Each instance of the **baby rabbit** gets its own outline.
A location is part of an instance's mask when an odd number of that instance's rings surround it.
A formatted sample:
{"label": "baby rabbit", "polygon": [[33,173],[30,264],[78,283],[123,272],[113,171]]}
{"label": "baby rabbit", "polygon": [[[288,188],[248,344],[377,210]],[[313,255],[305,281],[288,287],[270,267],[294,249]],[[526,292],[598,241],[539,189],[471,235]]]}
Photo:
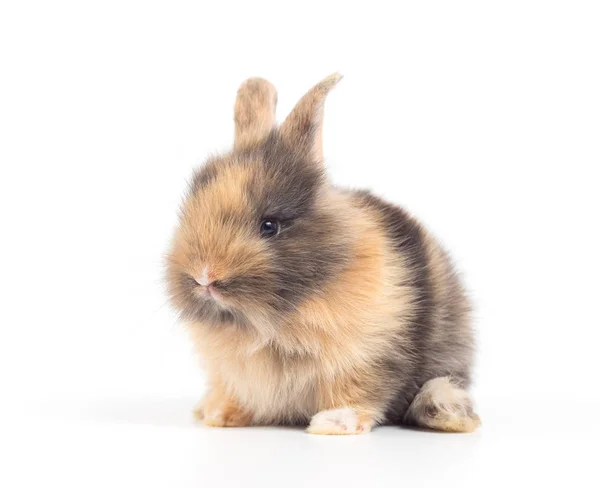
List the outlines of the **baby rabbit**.
{"label": "baby rabbit", "polygon": [[208,426],[307,425],[309,434],[362,434],[378,424],[405,424],[452,432],[471,432],[480,424],[467,391],[473,354],[473,336],[469,319],[470,307],[450,260],[434,239],[409,213],[365,191],[344,191],[331,185],[323,168],[322,137],[324,98],[342,77],[335,73],[317,84],[298,103],[279,128],[275,123],[276,91],[266,79],[250,78],[240,86],[235,105],[235,139],[232,151],[209,159],[196,173],[182,208],[167,263],[167,281],[172,303],[187,324],[207,370],[211,386],[196,415]]}

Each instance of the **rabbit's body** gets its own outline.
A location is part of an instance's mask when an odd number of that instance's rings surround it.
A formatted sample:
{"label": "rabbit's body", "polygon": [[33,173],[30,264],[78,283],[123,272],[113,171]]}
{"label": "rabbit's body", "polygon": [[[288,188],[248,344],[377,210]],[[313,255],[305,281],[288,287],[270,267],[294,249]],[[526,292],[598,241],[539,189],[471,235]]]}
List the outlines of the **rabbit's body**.
{"label": "rabbit's body", "polygon": [[[306,95],[279,129],[274,128],[274,89],[264,80],[250,80],[240,89],[236,106],[236,145],[232,153],[209,162],[197,175],[182,210],[182,218],[169,261],[169,283],[174,302],[191,326],[191,332],[209,373],[211,388],[199,412],[208,425],[309,424],[310,433],[355,433],[368,431],[376,423],[410,423],[446,430],[469,431],[479,423],[467,394],[472,356],[472,334],[469,323],[469,306],[447,256],[434,241],[408,213],[365,192],[342,191],[328,184],[321,165],[320,130],[323,97],[338,79],[329,78]],[[265,221],[277,223],[277,234],[263,234]]]}

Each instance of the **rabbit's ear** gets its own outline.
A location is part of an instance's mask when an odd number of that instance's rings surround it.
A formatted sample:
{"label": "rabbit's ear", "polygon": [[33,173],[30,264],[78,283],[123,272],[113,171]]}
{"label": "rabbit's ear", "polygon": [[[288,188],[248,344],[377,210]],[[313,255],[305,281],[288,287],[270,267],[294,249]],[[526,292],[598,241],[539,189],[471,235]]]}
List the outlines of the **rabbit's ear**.
{"label": "rabbit's ear", "polygon": [[334,73],[321,81],[302,97],[280,127],[280,131],[281,135],[290,145],[302,147],[310,151],[314,160],[321,163],[323,159],[322,140],[323,116],[323,108],[325,99],[330,90],[341,80],[342,76],[338,73]]}
{"label": "rabbit's ear", "polygon": [[243,83],[238,90],[234,111],[235,130],[234,149],[239,150],[258,144],[264,140],[275,126],[275,110],[277,102],[277,92],[271,83],[261,78],[250,78]]}

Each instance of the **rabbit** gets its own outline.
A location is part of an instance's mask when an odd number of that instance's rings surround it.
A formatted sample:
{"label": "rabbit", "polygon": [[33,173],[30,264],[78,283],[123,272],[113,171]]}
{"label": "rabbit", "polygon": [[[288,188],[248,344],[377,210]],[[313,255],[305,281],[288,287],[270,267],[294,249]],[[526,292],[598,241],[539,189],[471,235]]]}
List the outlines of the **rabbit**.
{"label": "rabbit", "polygon": [[275,116],[277,93],[272,84],[262,78],[250,78],[239,87],[234,110],[235,133],[232,151],[209,158],[193,176],[167,258],[167,286],[172,304],[187,327],[208,375],[209,390],[195,414],[207,426],[301,425],[311,434],[339,435],[365,434],[378,424],[406,425],[451,432],[472,432],[480,423],[469,394],[474,347],[470,304],[450,259],[437,242],[408,212],[365,191],[339,189],[330,183],[324,169],[322,143],[324,98],[342,77],[333,73],[305,94],[278,128]]}

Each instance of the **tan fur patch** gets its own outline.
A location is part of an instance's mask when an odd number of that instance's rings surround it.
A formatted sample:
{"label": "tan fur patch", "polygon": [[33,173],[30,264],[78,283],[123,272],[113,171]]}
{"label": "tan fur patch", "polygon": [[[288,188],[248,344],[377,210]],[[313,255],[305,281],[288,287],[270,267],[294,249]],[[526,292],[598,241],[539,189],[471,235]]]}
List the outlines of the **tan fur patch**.
{"label": "tan fur patch", "polygon": [[201,194],[196,194],[187,200],[183,209],[181,226],[175,238],[176,242],[170,260],[179,268],[185,270],[194,276],[202,274],[205,267],[210,269],[211,279],[222,280],[231,275],[240,274],[251,269],[255,272],[269,269],[264,250],[264,242],[254,236],[251,232],[253,228],[244,233],[244,225],[247,225],[247,208],[250,204],[244,189],[252,173],[248,165],[238,164],[224,165],[220,172],[220,178],[210,182],[202,190]]}

